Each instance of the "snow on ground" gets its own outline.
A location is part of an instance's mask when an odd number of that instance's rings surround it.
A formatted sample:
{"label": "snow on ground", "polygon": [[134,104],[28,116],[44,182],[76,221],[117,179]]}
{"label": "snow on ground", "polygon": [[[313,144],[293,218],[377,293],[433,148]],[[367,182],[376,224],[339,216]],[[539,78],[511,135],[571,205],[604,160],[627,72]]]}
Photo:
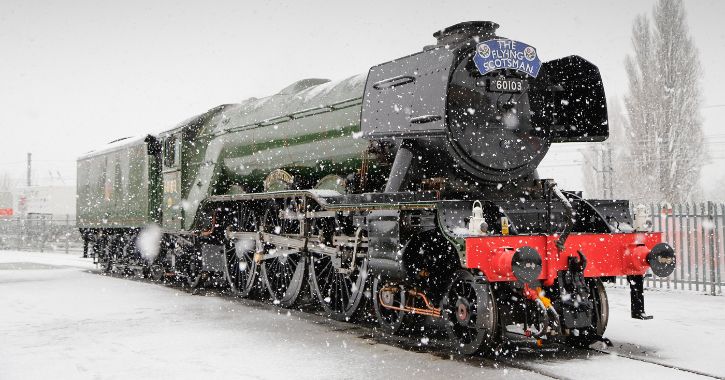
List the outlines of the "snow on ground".
{"label": "snow on ground", "polygon": [[[78,259],[57,254],[31,254],[0,251],[0,379],[57,378],[149,379],[234,378],[275,379],[292,377],[297,379],[392,378],[408,377],[439,378],[448,375],[471,378],[504,374],[500,368],[481,368],[385,345],[372,345],[365,340],[298,318],[282,309],[278,313],[245,306],[225,298],[196,296],[168,287],[87,273],[88,264],[82,261],[77,268],[60,267],[78,263]],[[539,378],[528,372],[509,368],[506,378],[519,379]]]}
{"label": "snow on ground", "polygon": [[725,341],[725,297],[705,295],[700,293],[677,291],[654,290],[645,292],[645,311],[654,316],[653,320],[643,321],[629,318],[629,291],[627,287],[608,288],[610,308],[612,310],[606,335],[616,346],[609,350],[681,367],[693,369],[725,378],[725,362],[722,345]]}
{"label": "snow on ground", "polygon": [[[570,357],[559,359],[531,359],[529,367],[548,373],[559,373],[571,378],[634,378],[631,370],[632,360],[621,356],[629,356],[725,378],[725,363],[720,346],[725,339],[725,297],[716,297],[692,292],[654,290],[645,292],[645,310],[655,319],[643,321],[630,318],[629,288],[625,287],[607,287],[610,309],[609,324],[605,336],[612,341],[613,347],[605,349],[603,344],[596,347],[619,355],[598,355],[594,353],[586,360],[574,360]],[[643,362],[635,377],[641,378],[698,378],[693,373],[678,371]]]}
{"label": "snow on ground", "polygon": [[[227,297],[199,296],[173,288],[90,273],[93,264],[74,255],[0,251],[0,379],[52,378],[105,379],[150,378],[253,378],[264,379],[287,378],[482,378],[541,378],[541,374],[564,378],[697,378],[693,374],[611,355],[566,356],[555,358],[519,358],[523,367],[532,368],[535,372],[514,368],[503,363],[494,365],[466,363],[430,353],[422,353],[375,342],[326,323],[317,323],[301,316],[300,312],[250,306]],[[725,366],[716,344],[725,339],[725,297],[712,297],[687,293],[647,292],[647,311],[656,316],[654,321],[637,321],[629,318],[628,290],[612,287],[609,291],[612,311],[607,335],[616,345],[610,350],[630,355],[640,355],[669,364],[725,377]]]}

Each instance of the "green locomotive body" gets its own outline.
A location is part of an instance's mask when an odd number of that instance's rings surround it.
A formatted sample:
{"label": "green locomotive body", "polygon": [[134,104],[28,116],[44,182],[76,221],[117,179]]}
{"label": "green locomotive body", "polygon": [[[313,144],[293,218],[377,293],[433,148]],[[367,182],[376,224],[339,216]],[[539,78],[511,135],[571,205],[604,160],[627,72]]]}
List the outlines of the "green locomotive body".
{"label": "green locomotive body", "polygon": [[[368,149],[369,141],[360,138],[360,108],[365,77],[358,75],[339,82],[315,79],[300,80],[275,95],[260,99],[248,99],[240,104],[230,105],[219,111],[199,134],[188,149],[199,152],[183,171],[188,170],[188,179],[193,178],[194,184],[185,183],[183,198],[187,201],[186,212],[193,217],[199,204],[210,195],[233,194],[316,187],[320,179],[335,174],[344,176],[357,170]],[[187,218],[184,228],[192,228],[193,218]]]}

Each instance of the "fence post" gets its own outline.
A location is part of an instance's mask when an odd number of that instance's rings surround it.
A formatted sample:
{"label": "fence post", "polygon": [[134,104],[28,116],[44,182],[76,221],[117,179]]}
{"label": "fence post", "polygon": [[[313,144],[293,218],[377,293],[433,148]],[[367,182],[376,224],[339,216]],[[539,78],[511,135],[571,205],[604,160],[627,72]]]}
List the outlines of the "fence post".
{"label": "fence post", "polygon": [[22,235],[21,218],[17,218],[19,219],[16,219],[15,227],[16,243],[16,250],[20,250],[20,243],[22,239]]}
{"label": "fence post", "polygon": [[70,223],[69,215],[67,213],[66,215],[66,219],[64,231],[65,231],[65,253],[67,254],[69,251],[69,247],[70,231],[69,227]]}
{"label": "fence post", "polygon": [[[653,217],[652,220],[652,227],[653,231],[657,231],[662,232],[661,225],[661,205],[658,203],[654,204],[651,204],[652,213]],[[656,289],[657,285],[657,280],[651,273],[646,279],[646,286],[649,287],[651,281],[651,286]],[[655,228],[655,217],[657,222],[657,226]]]}
{"label": "fence post", "polygon": [[46,228],[45,222],[46,224],[46,222],[44,218],[39,219],[39,224],[38,233],[39,235],[37,240],[40,242],[40,252],[44,252],[45,240],[45,236],[44,232]]}
{"label": "fence post", "polygon": [[699,208],[697,203],[694,204],[695,212],[695,258],[696,256],[695,265],[695,274],[697,277],[697,286],[695,286],[695,290],[700,291],[700,273],[702,273],[702,291],[706,293],[707,289],[705,283],[705,250],[703,242],[704,236],[702,230],[702,203]]}
{"label": "fence post", "polygon": [[710,271],[711,295],[715,296],[717,283],[716,284],[715,250],[715,234],[714,205],[712,201],[708,201],[707,205],[708,211],[708,231],[707,233],[709,245]]}
{"label": "fence post", "polygon": [[[677,261],[679,268],[675,267],[675,274],[674,287],[676,290],[678,283],[678,279],[680,284],[680,289],[684,289],[684,278],[685,280],[684,271],[684,243],[683,220],[683,207],[682,203],[678,203],[677,208],[678,212],[676,218],[673,214],[673,227],[674,225],[673,232],[674,236],[679,239],[679,248],[675,251],[679,254],[679,258]],[[679,269],[679,277],[677,272]]]}
{"label": "fence post", "polygon": [[[718,288],[718,293],[722,295],[722,261],[721,263],[722,252],[721,248],[722,236],[720,229],[721,226],[719,222],[724,212],[723,205],[714,204],[714,227],[715,235],[717,238],[715,242],[715,247],[716,259],[717,271],[716,280]],[[718,208],[721,210],[718,213]]]}
{"label": "fence post", "polygon": [[685,218],[687,249],[687,267],[688,277],[687,275],[688,283],[688,290],[692,290],[692,251],[694,251],[690,249],[692,239],[690,225],[690,207],[689,203],[685,203],[685,207],[686,213]]}
{"label": "fence post", "polygon": [[[668,202],[660,202],[658,211],[659,217],[659,229],[662,233],[665,240],[669,240],[667,234],[668,236],[667,225],[668,220],[667,217],[667,213],[662,211],[667,210],[666,205],[667,207]],[[659,277],[659,288],[663,288],[663,283],[665,282],[665,278]],[[653,282],[656,284],[658,281]]]}
{"label": "fence post", "polygon": [[[670,204],[671,208],[667,209],[663,207],[664,231],[664,235],[666,240],[671,242],[671,244],[675,244],[674,240],[674,236],[670,235],[670,225],[673,223],[670,223],[670,211],[673,215],[673,222],[674,220],[674,206]],[[666,283],[666,289],[670,289],[670,275],[663,279]]]}

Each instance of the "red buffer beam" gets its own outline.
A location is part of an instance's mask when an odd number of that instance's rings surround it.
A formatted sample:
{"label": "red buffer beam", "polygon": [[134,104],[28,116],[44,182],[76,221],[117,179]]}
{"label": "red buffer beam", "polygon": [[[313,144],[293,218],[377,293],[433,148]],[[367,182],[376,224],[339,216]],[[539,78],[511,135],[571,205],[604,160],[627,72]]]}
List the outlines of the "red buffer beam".
{"label": "red buffer beam", "polygon": [[[536,251],[541,256],[541,271],[537,278],[547,286],[553,285],[559,271],[567,270],[568,256],[578,257],[580,251],[586,259],[585,277],[595,277],[637,275],[643,275],[652,265],[656,275],[669,274],[674,266],[674,253],[669,246],[661,242],[661,233],[657,232],[650,233],[639,232],[635,233],[595,234],[586,233],[571,234],[566,241],[565,248],[560,252],[556,245],[558,235],[485,236],[477,237],[466,238],[466,255],[467,267],[481,270],[491,282],[517,281],[514,253]],[[518,278],[527,282],[531,279]],[[534,266],[528,262],[524,265]]]}

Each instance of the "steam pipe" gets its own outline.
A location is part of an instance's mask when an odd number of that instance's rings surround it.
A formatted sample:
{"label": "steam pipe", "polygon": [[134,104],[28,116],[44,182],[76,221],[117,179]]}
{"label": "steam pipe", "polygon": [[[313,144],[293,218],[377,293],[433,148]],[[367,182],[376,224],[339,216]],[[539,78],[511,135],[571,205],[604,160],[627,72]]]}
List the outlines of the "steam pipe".
{"label": "steam pipe", "polygon": [[560,252],[564,250],[566,241],[573,228],[575,222],[574,215],[574,210],[571,204],[564,194],[561,192],[556,184],[553,183],[552,190],[559,200],[561,200],[565,207],[565,220],[566,222],[564,230],[561,234],[556,242],[556,246]]}

